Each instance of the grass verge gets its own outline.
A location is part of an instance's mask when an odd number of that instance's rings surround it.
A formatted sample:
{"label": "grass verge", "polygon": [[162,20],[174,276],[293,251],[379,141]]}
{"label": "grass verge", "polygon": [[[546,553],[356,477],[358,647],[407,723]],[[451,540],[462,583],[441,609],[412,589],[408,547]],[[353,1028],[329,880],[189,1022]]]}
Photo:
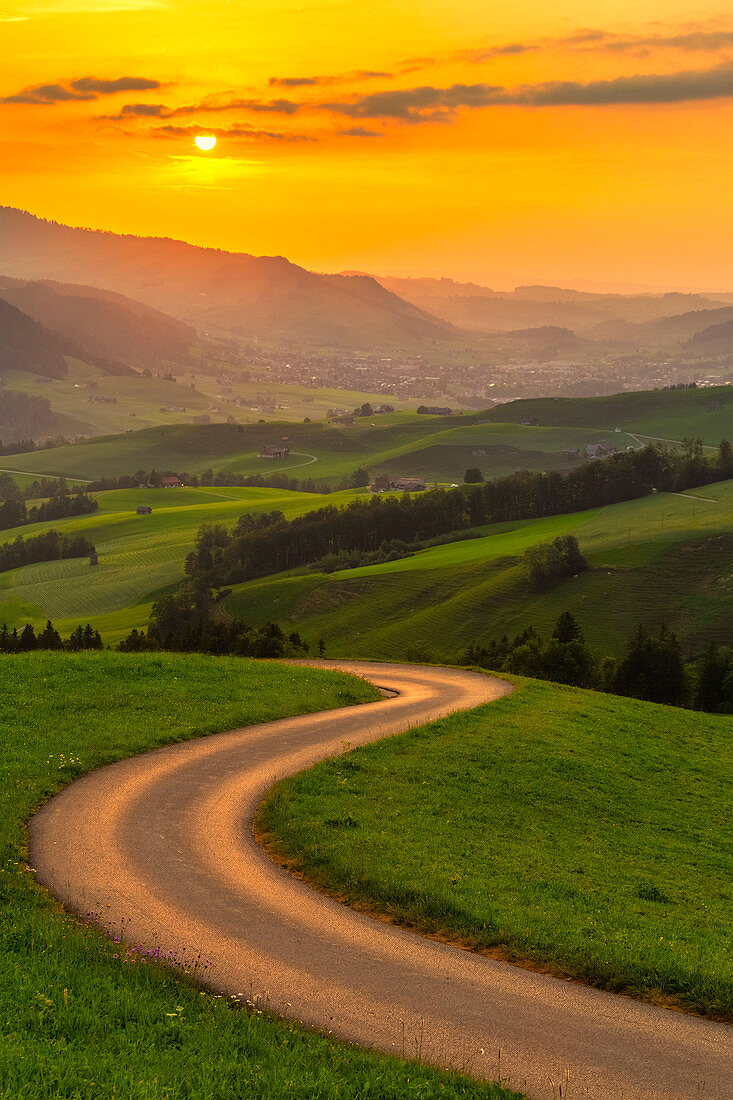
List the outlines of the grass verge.
{"label": "grass verge", "polygon": [[260,721],[376,698],[370,686],[345,674],[245,660],[169,655],[99,654],[75,655],[33,654],[0,658],[0,727],[3,731],[0,780],[0,1097],[16,1100],[95,1100],[112,1096],[140,1100],[207,1100],[211,1098],[391,1098],[476,1097],[509,1100],[513,1093],[334,1042],[261,1012],[237,1010],[224,999],[200,992],[191,975],[140,959],[121,945],[74,920],[36,886],[26,866],[24,823],[35,809],[72,779],[94,767],[168,743]]}
{"label": "grass verge", "polygon": [[723,1019],[733,1019],[733,962],[730,949],[733,870],[728,805],[733,768],[731,720],[535,681],[523,681],[514,695],[322,763],[274,788],[258,813],[258,828],[268,848],[293,869],[350,903],[379,912],[396,921],[514,961],[523,961],[602,987]]}

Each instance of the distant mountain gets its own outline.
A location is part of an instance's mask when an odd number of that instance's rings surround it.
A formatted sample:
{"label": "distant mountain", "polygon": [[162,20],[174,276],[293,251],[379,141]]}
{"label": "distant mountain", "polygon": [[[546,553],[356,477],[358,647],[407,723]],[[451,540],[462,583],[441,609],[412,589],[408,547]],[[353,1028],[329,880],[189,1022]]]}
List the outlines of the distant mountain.
{"label": "distant mountain", "polygon": [[102,287],[143,301],[203,329],[219,328],[268,342],[365,349],[390,348],[419,348],[467,339],[450,324],[432,316],[390,292],[369,276],[322,275],[309,272],[281,257],[261,257],[204,248],[169,239],[136,237],[63,226],[10,207],[0,207],[0,271],[18,279],[51,280]]}
{"label": "distant mountain", "polygon": [[0,276],[0,298],[12,304],[37,321],[71,340],[92,357],[108,361],[112,364],[121,360],[147,367],[155,367],[167,362],[187,361],[195,333],[192,328],[150,307],[118,294],[98,288],[64,284],[50,281],[32,282]]}
{"label": "distant mountain", "polygon": [[66,363],[63,355],[71,354],[69,342],[57,333],[50,331],[4,300],[0,299],[0,374],[10,370],[31,372],[35,375],[59,379],[66,374]]}
{"label": "distant mountain", "polygon": [[606,321],[596,326],[587,333],[588,339],[621,342],[633,348],[647,350],[656,349],[679,350],[679,345],[683,344],[687,349],[691,346],[688,342],[699,333],[713,327],[718,328],[733,320],[733,306],[728,305],[713,309],[698,309],[638,324],[625,321]]}
{"label": "distant mountain", "polygon": [[570,329],[579,334],[600,340],[626,339],[630,335],[626,327],[682,313],[724,305],[725,301],[701,295],[676,293],[628,295],[591,293],[565,288],[541,286],[521,286],[511,292],[495,291],[469,283],[465,284],[446,279],[408,279],[378,277],[381,284],[421,308],[459,327],[486,333],[496,333],[551,325]]}
{"label": "distant mountain", "polygon": [[695,333],[691,339],[684,345],[686,350],[696,355],[733,355],[733,318],[718,324],[711,325]]}

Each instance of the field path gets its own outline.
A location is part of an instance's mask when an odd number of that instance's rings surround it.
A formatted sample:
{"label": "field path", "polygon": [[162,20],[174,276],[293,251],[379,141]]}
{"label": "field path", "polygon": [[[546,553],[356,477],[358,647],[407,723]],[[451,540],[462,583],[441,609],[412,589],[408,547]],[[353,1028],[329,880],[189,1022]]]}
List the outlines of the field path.
{"label": "field path", "polygon": [[269,723],[167,747],[96,771],[76,781],[48,803],[30,822],[30,857],[38,879],[71,910],[92,915],[131,944],[157,948],[181,962],[205,959],[204,984],[224,994],[260,1005],[347,1040],[503,1082],[540,1100],[686,1098],[728,1100],[733,1072],[733,1029],[488,959],[367,917],[313,890],[271,862],[253,839],[253,812],[272,783],[323,758],[454,712],[496,699],[512,690],[503,681],[460,670],[363,662],[317,662],[355,672],[398,694],[374,703]]}

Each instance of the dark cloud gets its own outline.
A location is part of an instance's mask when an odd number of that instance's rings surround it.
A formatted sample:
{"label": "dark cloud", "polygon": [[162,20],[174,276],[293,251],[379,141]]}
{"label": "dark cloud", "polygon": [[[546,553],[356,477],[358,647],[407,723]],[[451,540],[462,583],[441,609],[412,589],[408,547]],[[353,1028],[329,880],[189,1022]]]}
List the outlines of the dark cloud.
{"label": "dark cloud", "polygon": [[201,113],[218,113],[238,110],[258,112],[269,112],[293,115],[302,105],[289,100],[278,100],[266,101],[237,99],[224,101],[205,100],[199,103],[184,105],[177,107],[169,107],[163,104],[126,104],[118,114],[98,116],[103,120],[118,121],[135,117],[156,117],[166,119],[186,116]]}
{"label": "dark cloud", "polygon": [[111,94],[122,91],[138,91],[159,89],[161,85],[160,81],[134,77],[123,77],[112,80],[108,80],[89,77],[84,77],[71,82],[71,87],[77,91],[101,94]]}
{"label": "dark cloud", "polygon": [[463,85],[457,84],[444,89],[428,86],[382,92],[362,97],[351,102],[333,102],[321,104],[321,108],[352,118],[381,118],[416,123],[449,121],[457,109],[486,107],[499,105],[548,106],[632,104],[649,104],[694,101],[733,96],[733,62],[728,62],[707,70],[693,70],[667,74],[638,75],[585,83],[572,81],[550,82],[510,89],[486,84]]}
{"label": "dark cloud", "polygon": [[622,52],[639,49],[670,48],[686,51],[716,51],[733,46],[733,30],[720,30],[716,31],[696,31],[662,36],[636,37],[617,37],[606,35],[604,39],[604,48],[611,51]]}
{"label": "dark cloud", "polygon": [[517,55],[536,50],[540,47],[533,43],[517,43],[490,46],[459,51],[455,56],[459,59],[475,63],[480,63],[496,57]]}
{"label": "dark cloud", "polygon": [[15,103],[45,105],[52,105],[60,102],[97,100],[99,96],[124,91],[157,89],[162,86],[158,81],[135,77],[123,77],[110,80],[91,77],[83,77],[64,83],[36,85],[22,90],[14,95],[0,99],[0,103]]}
{"label": "dark cloud", "polygon": [[480,107],[493,103],[496,95],[505,91],[501,87],[484,84],[465,85],[457,84],[447,88],[427,86],[374,93],[351,102],[341,103],[335,102],[322,104],[321,108],[354,118],[388,118],[412,123],[445,121],[460,107]]}
{"label": "dark cloud", "polygon": [[693,70],[667,74],[638,75],[585,83],[575,82],[551,82],[529,86],[497,95],[493,101],[497,103],[538,106],[634,104],[647,104],[695,101],[733,96],[733,62],[728,62],[708,70]]}
{"label": "dark cloud", "polygon": [[286,99],[263,100],[253,99],[240,99],[220,100],[209,98],[195,104],[185,105],[171,110],[170,117],[193,114],[200,111],[216,113],[240,110],[291,115],[296,113],[303,105],[298,102]]}
{"label": "dark cloud", "polygon": [[126,104],[118,114],[114,115],[99,116],[101,119],[114,121],[133,118],[134,117],[155,117],[164,118],[171,117],[171,109],[162,104]]}
{"label": "dark cloud", "polygon": [[268,82],[270,86],[292,87],[309,86],[316,85],[323,82],[323,77],[293,77],[287,78],[271,77]]}
{"label": "dark cloud", "polygon": [[[497,57],[518,55],[528,52],[569,49],[585,52],[648,52],[657,49],[676,49],[689,52],[696,51],[719,51],[733,46],[733,30],[726,29],[684,28],[670,33],[623,35],[600,29],[581,29],[567,36],[528,41],[486,45],[458,51],[451,56],[456,59],[479,64]],[[413,67],[424,67],[436,63],[436,59],[424,58],[407,61],[405,71],[412,71]]]}
{"label": "dark cloud", "polygon": [[50,105],[56,103],[77,100],[86,101],[98,98],[95,94],[85,93],[57,84],[47,84],[26,88],[13,95],[0,99],[0,103],[35,104]]}
{"label": "dark cloud", "polygon": [[336,132],[340,135],[356,137],[375,138],[384,136],[381,132],[369,129],[360,126],[356,126]]}
{"label": "dark cloud", "polygon": [[391,78],[393,74],[383,70],[356,70],[341,74],[298,77],[270,77],[268,86],[276,86],[290,88],[305,86],[320,86],[362,80],[381,78]]}

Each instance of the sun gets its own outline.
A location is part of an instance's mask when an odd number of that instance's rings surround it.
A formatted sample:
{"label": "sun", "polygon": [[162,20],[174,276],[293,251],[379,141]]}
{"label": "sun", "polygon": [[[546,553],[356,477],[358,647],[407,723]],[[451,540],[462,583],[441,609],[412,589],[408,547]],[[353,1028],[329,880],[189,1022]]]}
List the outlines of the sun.
{"label": "sun", "polygon": [[209,151],[215,147],[217,139],[212,135],[205,135],[201,134],[196,136],[194,140],[196,146],[203,151]]}

